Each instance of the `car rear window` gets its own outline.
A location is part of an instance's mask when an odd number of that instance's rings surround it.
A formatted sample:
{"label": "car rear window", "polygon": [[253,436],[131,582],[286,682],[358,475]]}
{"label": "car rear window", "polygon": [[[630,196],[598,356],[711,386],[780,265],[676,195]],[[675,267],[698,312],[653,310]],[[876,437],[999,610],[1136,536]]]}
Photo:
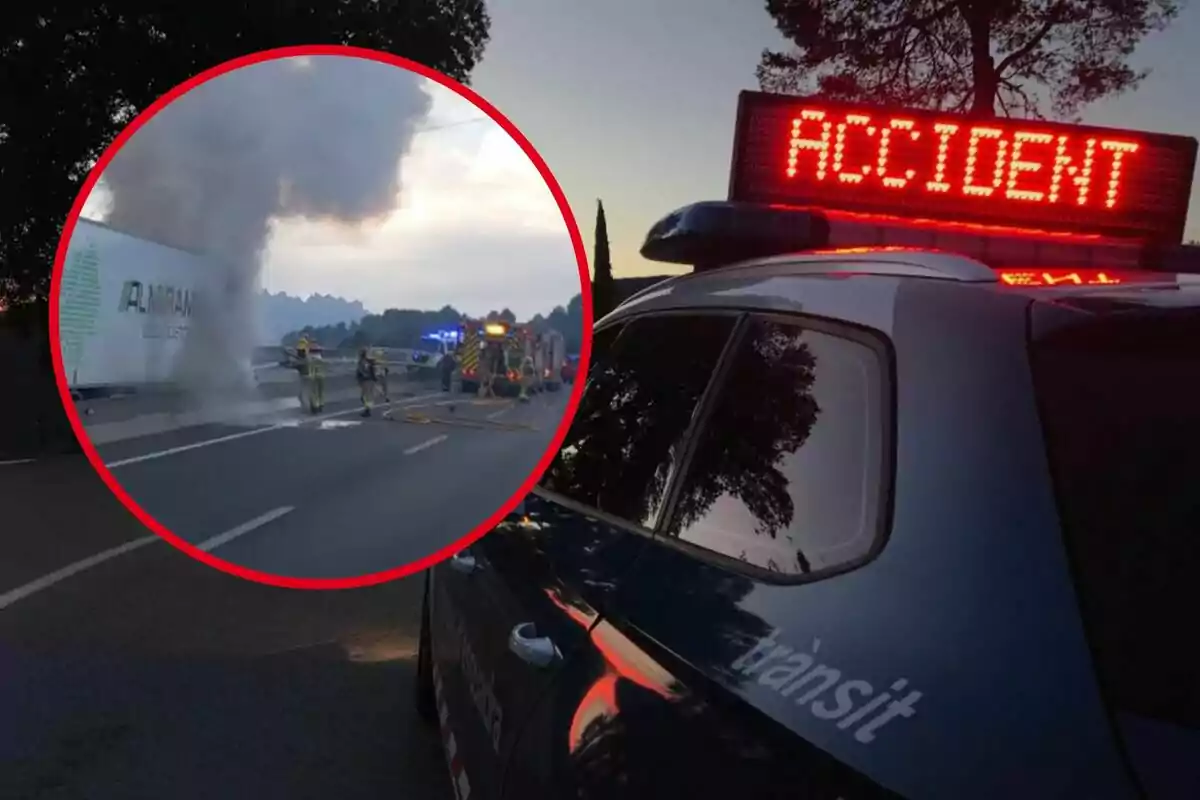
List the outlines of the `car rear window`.
{"label": "car rear window", "polygon": [[885,441],[884,367],[875,348],[862,342],[810,329],[791,320],[757,319],[750,322],[732,354],[732,364],[700,433],[664,535],[781,576],[809,578],[860,563],[869,555],[879,535]]}
{"label": "car rear window", "polygon": [[1200,722],[1200,650],[1194,641],[1200,602],[1200,308],[1114,316],[1052,333],[1033,344],[1032,362],[1059,509],[1100,677],[1115,708],[1194,727]]}
{"label": "car rear window", "polygon": [[589,373],[579,407],[559,453],[542,478],[542,487],[628,522],[652,529],[661,511],[684,437],[738,319],[732,314],[685,314],[643,317],[630,322],[613,342],[606,330],[597,333]]}

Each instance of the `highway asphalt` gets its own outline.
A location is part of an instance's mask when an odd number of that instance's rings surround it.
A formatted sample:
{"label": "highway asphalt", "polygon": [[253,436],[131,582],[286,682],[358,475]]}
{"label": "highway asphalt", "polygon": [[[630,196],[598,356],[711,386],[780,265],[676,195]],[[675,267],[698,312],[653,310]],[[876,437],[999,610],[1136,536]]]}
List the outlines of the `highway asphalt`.
{"label": "highway asphalt", "polygon": [[523,483],[551,443],[567,406],[569,391],[538,394],[527,404],[447,393],[418,386],[364,420],[352,398],[330,403],[320,415],[306,415],[294,408],[234,424],[209,424],[105,443],[97,449],[119,483],[144,510],[175,534],[229,562],[276,575],[305,578],[335,578],[364,575],[403,566],[450,545],[487,520]]}
{"label": "highway asphalt", "polygon": [[[149,800],[359,798],[405,797],[447,800],[453,796],[438,735],[418,722],[412,703],[422,575],[353,591],[301,591],[264,586],[227,575],[191,559],[145,530],[115,499],[81,456],[62,456],[0,467],[5,532],[0,585],[0,796],[37,800]],[[361,420],[350,401],[331,405],[320,419],[284,413],[260,424],[210,425],[113,442],[99,449],[120,481],[164,523],[198,542],[237,527],[267,509],[294,509],[212,550],[221,557],[288,574],[347,574],[394,565],[442,546],[491,513],[524,478],[551,439],[567,402],[567,392],[540,396],[532,404],[488,403],[407,387],[392,415],[422,414],[429,421]],[[103,414],[120,417],[135,407],[113,405]],[[331,421],[361,424],[321,427]]]}
{"label": "highway asphalt", "polygon": [[[411,704],[422,575],[360,590],[302,591],[270,587],[236,578],[201,564],[153,536],[146,545],[97,561],[93,557],[145,539],[147,531],[115,500],[81,456],[0,467],[4,530],[0,577],[0,797],[29,800],[207,800],[211,798],[287,800],[406,798],[449,800],[453,796],[436,732],[419,723]],[[88,563],[74,574],[64,568]]]}

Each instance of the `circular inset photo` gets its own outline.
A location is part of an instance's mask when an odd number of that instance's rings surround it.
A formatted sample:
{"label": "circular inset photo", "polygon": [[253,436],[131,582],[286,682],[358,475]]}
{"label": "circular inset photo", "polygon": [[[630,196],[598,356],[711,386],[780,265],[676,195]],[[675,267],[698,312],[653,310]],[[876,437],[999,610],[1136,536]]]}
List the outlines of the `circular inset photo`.
{"label": "circular inset photo", "polygon": [[578,401],[592,323],[587,267],[580,234],[559,186],[530,143],[492,105],[451,79],[400,58],[355,48],[319,47],[275,50],[224,64],[181,86],[136,118],[99,160],[86,182],[63,232],[53,275],[51,321],[57,382],[76,434],[102,479],[143,523],[184,551],[213,566],[260,582],[300,588],[339,588],[376,583],[427,568],[483,535],[514,510],[555,455]]}

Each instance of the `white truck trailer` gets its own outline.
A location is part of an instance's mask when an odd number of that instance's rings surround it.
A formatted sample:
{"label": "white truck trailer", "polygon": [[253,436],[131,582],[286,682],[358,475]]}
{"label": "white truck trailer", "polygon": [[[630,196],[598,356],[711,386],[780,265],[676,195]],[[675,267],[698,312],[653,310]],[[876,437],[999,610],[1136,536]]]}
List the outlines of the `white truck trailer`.
{"label": "white truck trailer", "polygon": [[[169,383],[174,377],[177,360],[194,319],[198,288],[205,273],[212,274],[213,265],[201,255],[138,238],[96,222],[80,218],[72,232],[61,278],[55,290],[58,294],[58,326],[63,363],[69,385],[73,390]],[[242,367],[252,381],[249,353]]]}

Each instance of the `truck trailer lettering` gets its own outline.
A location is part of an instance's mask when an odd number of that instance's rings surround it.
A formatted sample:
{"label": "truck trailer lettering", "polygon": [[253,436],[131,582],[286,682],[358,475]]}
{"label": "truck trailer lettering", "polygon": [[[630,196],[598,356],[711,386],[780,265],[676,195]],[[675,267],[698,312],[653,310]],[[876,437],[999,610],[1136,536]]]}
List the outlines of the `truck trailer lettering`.
{"label": "truck trailer lettering", "polygon": [[133,280],[124,282],[119,309],[122,313],[133,310],[139,313],[166,316],[172,315],[187,318],[192,316],[193,291],[185,288],[161,284],[144,284],[140,281]]}

